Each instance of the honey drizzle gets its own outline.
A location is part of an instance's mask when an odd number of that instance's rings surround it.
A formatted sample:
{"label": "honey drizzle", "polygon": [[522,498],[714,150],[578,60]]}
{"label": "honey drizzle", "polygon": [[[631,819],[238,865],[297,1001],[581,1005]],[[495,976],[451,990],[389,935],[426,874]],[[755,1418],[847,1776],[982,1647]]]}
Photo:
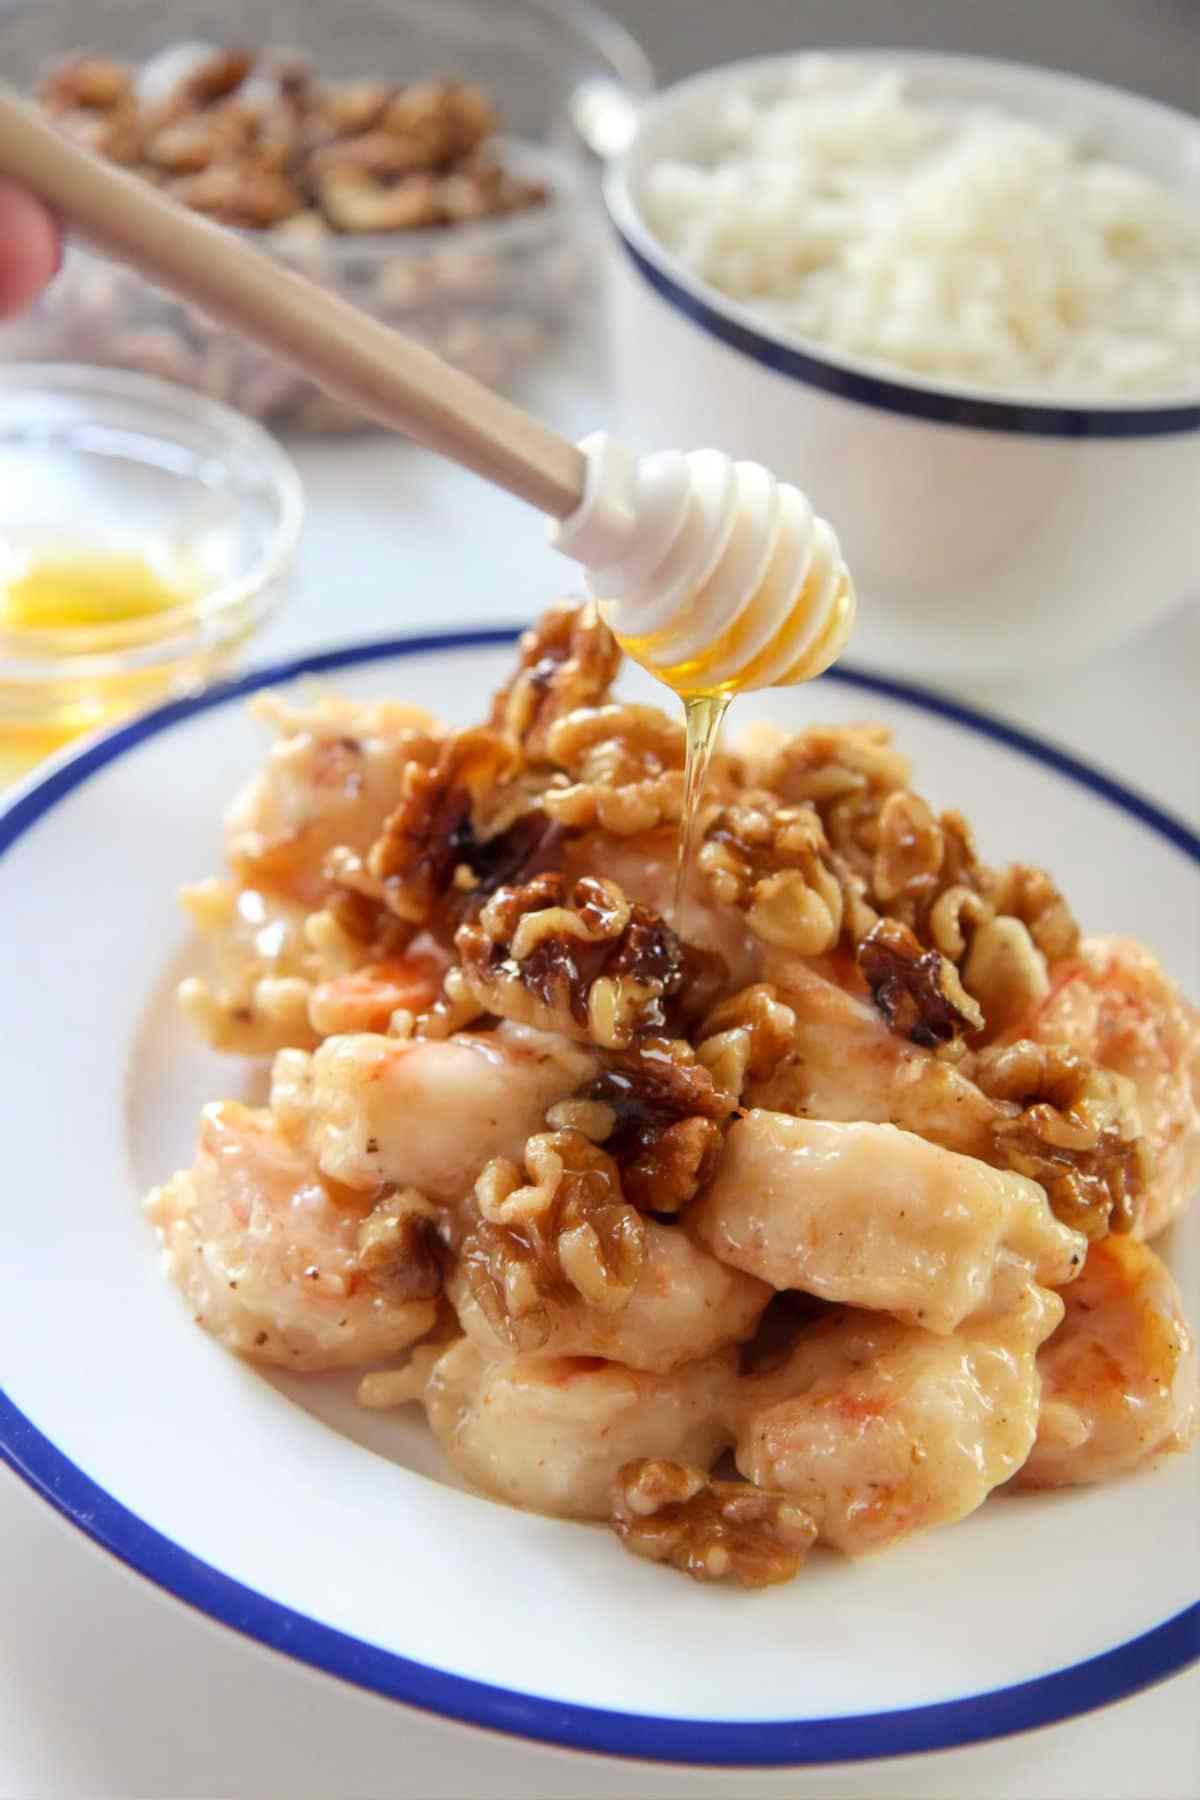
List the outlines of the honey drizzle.
{"label": "honey drizzle", "polygon": [[710,762],[732,697],[731,692],[687,696],[683,698],[686,732],[686,752],[683,809],[679,834],[673,908],[673,927],[682,938],[686,933],[687,884],[696,853],[703,794]]}

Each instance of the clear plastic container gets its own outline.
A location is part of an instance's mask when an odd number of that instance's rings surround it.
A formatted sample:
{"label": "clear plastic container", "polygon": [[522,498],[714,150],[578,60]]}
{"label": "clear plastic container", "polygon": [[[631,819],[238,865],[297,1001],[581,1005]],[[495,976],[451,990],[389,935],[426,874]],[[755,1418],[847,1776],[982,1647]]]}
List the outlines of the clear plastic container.
{"label": "clear plastic container", "polygon": [[[154,0],[111,0],[89,11],[23,0],[0,17],[0,65],[9,81],[30,88],[46,64],[79,48],[137,63],[185,40],[290,46],[310,57],[319,76],[335,80],[367,77],[404,82],[442,75],[479,83],[498,105],[506,134],[497,147],[507,166],[547,187],[546,203],[514,214],[428,230],[312,237],[283,230],[247,233],[254,243],[409,334],[495,387],[509,386],[563,331],[581,285],[591,233],[585,194],[592,162],[624,147],[633,129],[637,102],[653,88],[649,64],[627,32],[595,7],[571,0],[357,0],[351,9],[317,8],[303,0],[246,0],[220,25],[201,0],[163,7]],[[192,386],[280,429],[336,430],[362,422],[282,363],[134,274],[85,249],[71,247],[59,276],[31,314],[0,328],[0,358],[86,362],[133,369]]]}
{"label": "clear plastic container", "polygon": [[193,691],[224,670],[247,640],[284,599],[304,513],[300,480],[290,460],[264,430],[227,407],[151,378],[117,370],[46,365],[0,366],[0,572],[46,553],[59,557],[133,556],[166,571],[178,603],[140,615],[37,626],[14,625],[9,609],[0,607],[0,779],[12,775],[72,737],[170,696]]}

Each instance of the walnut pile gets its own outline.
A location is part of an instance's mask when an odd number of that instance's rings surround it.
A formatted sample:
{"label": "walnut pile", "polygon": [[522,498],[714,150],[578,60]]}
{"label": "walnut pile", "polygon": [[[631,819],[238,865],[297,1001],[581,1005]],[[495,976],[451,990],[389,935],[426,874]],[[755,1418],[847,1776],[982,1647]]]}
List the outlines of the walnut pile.
{"label": "walnut pile", "polygon": [[615,1478],[611,1524],[624,1546],[636,1555],[668,1564],[702,1582],[731,1579],[751,1589],[792,1580],[817,1536],[817,1525],[799,1505],[785,1496],[744,1483],[713,1479],[702,1469],[662,1459],[643,1459],[623,1465]]}
{"label": "walnut pile", "polygon": [[989,1096],[1019,1106],[1018,1115],[999,1120],[992,1130],[998,1163],[1037,1180],[1045,1189],[1054,1212],[1063,1223],[1093,1239],[1133,1229],[1153,1170],[1149,1150],[1141,1131],[1135,1092],[1127,1079],[1092,1064],[1065,1047],[1023,1040],[981,1051],[971,1072],[978,1086]]}
{"label": "walnut pile", "polygon": [[764,942],[808,957],[823,954],[836,946],[843,929],[846,902],[843,883],[834,867],[823,828],[814,807],[782,805],[774,795],[764,792],[719,808],[706,824],[698,859],[710,896],[717,904],[742,908],[752,931]]}
{"label": "walnut pile", "polygon": [[516,740],[529,763],[547,760],[550,733],[556,723],[578,708],[600,706],[621,663],[621,651],[593,602],[583,606],[565,600],[547,609],[533,628],[523,633],[518,648],[518,663],[513,675],[494,697],[489,724]]}
{"label": "walnut pile", "polygon": [[743,759],[747,779],[793,804],[812,805],[820,818],[834,866],[842,877],[847,939],[857,943],[879,916],[907,925],[921,944],[958,965],[992,1028],[1001,1029],[1044,992],[1046,967],[1075,953],[1079,930],[1062,896],[1044,871],[1018,863],[997,872],[980,863],[970,829],[958,811],[935,812],[911,787],[909,763],[891,746],[890,732],[876,725],[813,729],[794,737],[760,727]]}
{"label": "walnut pile", "polygon": [[930,1048],[961,1043],[964,1034],[981,1029],[984,1018],[976,1001],[966,992],[953,965],[936,950],[924,950],[911,930],[893,919],[881,919],[858,944],[857,961],[874,1000],[893,1031],[915,1043]]}
{"label": "walnut pile", "polygon": [[532,1136],[524,1147],[524,1173],[506,1157],[493,1160],[478,1178],[475,1191],[480,1216],[459,1245],[459,1258],[470,1290],[496,1334],[520,1352],[536,1351],[548,1340],[553,1306],[578,1298],[605,1312],[619,1311],[629,1301],[645,1256],[645,1227],[638,1211],[625,1199],[615,1161],[578,1131],[566,1130]]}
{"label": "walnut pile", "polygon": [[558,822],[577,828],[597,827],[618,835],[630,835],[680,821],[683,801],[684,728],[649,705],[610,705],[580,708],[555,721],[546,738],[549,759],[567,775],[567,785],[547,788],[542,803],[547,813]]}
{"label": "walnut pile", "polygon": [[534,208],[546,202],[546,188],[508,170],[485,145],[500,121],[489,97],[474,84],[442,80],[401,85],[377,79],[329,82],[294,53],[229,47],[199,53],[165,95],[143,99],[137,67],[90,56],[73,56],[47,72],[37,96],[65,130],[92,150],[129,168],[186,206],[225,224],[254,229],[281,228],[302,220],[309,232],[386,233],[445,226]]}
{"label": "walnut pile", "polygon": [[454,935],[462,979],[482,1010],[609,1049],[624,1050],[641,1037],[668,1035],[669,1016],[685,1003],[705,1005],[705,988],[719,979],[714,960],[687,948],[656,913],[630,902],[616,883],[587,876],[573,882],[549,872],[520,885],[501,887]]}
{"label": "walnut pile", "polygon": [[890,793],[907,787],[911,771],[909,760],[892,746],[890,730],[882,726],[866,724],[842,727],[815,727],[793,736],[780,733],[761,740],[761,749],[753,741],[750,768],[752,782],[774,791],[789,805],[811,804],[817,811],[832,847],[860,874],[867,875],[874,848],[873,831],[881,805]]}
{"label": "walnut pile", "polygon": [[625,1195],[642,1210],[672,1215],[686,1205],[713,1174],[721,1148],[723,1129],[735,1111],[735,1095],[720,1087],[685,1040],[645,1039],[631,1053],[610,1058],[589,1091],[589,1100],[606,1108],[609,1118],[603,1142],[606,1150],[617,1162]]}

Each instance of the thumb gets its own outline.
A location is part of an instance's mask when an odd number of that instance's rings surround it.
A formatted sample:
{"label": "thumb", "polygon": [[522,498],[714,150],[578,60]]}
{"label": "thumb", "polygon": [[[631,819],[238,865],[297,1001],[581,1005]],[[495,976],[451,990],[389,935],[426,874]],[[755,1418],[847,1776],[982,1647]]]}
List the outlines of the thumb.
{"label": "thumb", "polygon": [[30,305],[57,270],[61,257],[59,233],[49,214],[24,189],[0,180],[0,318],[20,312]]}

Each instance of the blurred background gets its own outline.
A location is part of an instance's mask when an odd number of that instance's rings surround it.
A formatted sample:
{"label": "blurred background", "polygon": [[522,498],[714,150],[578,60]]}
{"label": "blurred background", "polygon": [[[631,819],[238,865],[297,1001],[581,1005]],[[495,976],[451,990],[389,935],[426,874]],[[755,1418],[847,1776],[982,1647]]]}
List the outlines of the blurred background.
{"label": "blurred background", "polygon": [[712,0],[607,0],[607,9],[638,37],[663,84],[690,72],[737,58],[799,49],[873,44],[997,55],[1064,69],[1139,91],[1192,112],[1200,105],[1200,7],[1195,0],[874,0],[738,0],[738,4],[717,4]]}

